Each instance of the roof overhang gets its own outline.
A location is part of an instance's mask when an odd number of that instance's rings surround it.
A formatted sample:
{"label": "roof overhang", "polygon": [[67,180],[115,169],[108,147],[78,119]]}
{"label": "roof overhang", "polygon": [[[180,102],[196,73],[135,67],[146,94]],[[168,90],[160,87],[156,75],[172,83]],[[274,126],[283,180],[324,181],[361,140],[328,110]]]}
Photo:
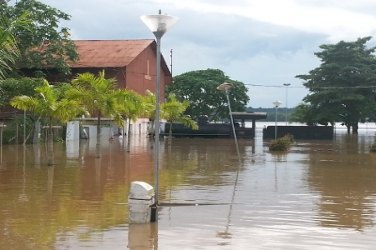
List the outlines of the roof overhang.
{"label": "roof overhang", "polygon": [[231,113],[233,118],[234,119],[249,120],[253,120],[266,119],[267,115],[267,113],[265,112],[233,112]]}

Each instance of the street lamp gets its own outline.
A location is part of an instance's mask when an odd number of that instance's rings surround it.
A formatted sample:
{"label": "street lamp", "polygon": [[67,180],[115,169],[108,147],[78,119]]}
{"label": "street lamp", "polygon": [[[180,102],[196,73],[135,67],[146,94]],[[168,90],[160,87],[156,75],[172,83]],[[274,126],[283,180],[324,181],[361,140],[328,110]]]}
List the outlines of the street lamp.
{"label": "street lamp", "polygon": [[225,82],[221,84],[217,87],[217,90],[225,92],[226,97],[229,111],[230,121],[232,126],[233,134],[236,146],[238,156],[240,159],[240,156],[237,139],[236,133],[234,125],[230,103],[229,96],[229,90],[234,86],[230,83]]}
{"label": "street lamp", "polygon": [[277,122],[278,112],[278,108],[282,103],[283,102],[277,100],[273,102],[273,104],[275,108],[275,141],[277,138]]}
{"label": "street lamp", "polygon": [[286,104],[285,109],[286,123],[286,127],[288,124],[288,109],[287,111],[288,107],[288,87],[292,84],[288,83],[285,83],[282,85],[286,87],[285,92],[285,104]]}
{"label": "street lamp", "polygon": [[160,126],[160,74],[161,58],[160,49],[161,39],[164,34],[177,22],[178,18],[176,17],[161,14],[161,10],[159,10],[159,14],[155,15],[144,15],[140,17],[144,23],[152,32],[156,38],[157,46],[156,57],[156,108],[154,125],[155,131],[154,162],[154,178],[155,200],[155,204],[158,205],[159,176],[159,148]]}

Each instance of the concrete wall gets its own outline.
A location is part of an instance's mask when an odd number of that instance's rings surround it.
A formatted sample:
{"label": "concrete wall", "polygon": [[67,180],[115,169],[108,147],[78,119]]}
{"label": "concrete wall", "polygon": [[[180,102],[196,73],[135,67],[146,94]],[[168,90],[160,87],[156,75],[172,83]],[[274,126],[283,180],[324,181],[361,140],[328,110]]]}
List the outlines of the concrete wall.
{"label": "concrete wall", "polygon": [[[287,134],[290,134],[294,136],[294,139],[333,139],[334,137],[334,130],[332,126],[277,126],[277,136],[278,138],[283,136]],[[269,126],[263,130],[263,138],[266,139],[274,139],[275,137],[275,126]]]}
{"label": "concrete wall", "polygon": [[[149,120],[145,118],[140,118],[135,121],[129,121],[125,122],[125,124],[123,128],[117,126],[112,123],[104,122],[102,124],[101,131],[101,135],[102,139],[109,139],[119,135],[120,134],[128,133],[128,125],[130,125],[129,133],[133,135],[137,135],[148,134]],[[84,121],[76,121],[71,121],[67,123],[66,141],[72,141],[82,139],[96,139],[97,135],[97,126]]]}
{"label": "concrete wall", "polygon": [[149,121],[148,119],[144,118],[140,118],[135,121],[127,121],[123,129],[124,129],[124,131],[128,132],[128,124],[130,124],[130,133],[133,135],[139,135],[144,134],[146,135],[148,131]]}

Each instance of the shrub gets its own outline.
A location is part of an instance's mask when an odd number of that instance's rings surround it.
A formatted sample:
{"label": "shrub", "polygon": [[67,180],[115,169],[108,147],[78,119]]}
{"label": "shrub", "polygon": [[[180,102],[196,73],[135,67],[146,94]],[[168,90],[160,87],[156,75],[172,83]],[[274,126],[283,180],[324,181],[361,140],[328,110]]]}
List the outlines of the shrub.
{"label": "shrub", "polygon": [[271,141],[271,142],[269,146],[269,150],[272,151],[287,151],[292,143],[294,142],[294,139],[292,135],[290,134],[288,134],[284,136],[275,140]]}

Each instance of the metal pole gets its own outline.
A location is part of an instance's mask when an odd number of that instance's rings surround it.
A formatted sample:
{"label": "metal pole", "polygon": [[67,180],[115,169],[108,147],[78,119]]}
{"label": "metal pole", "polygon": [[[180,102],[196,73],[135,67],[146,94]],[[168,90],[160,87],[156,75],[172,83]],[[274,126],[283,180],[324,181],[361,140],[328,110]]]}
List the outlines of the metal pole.
{"label": "metal pole", "polygon": [[276,105],[275,110],[275,141],[277,138],[277,115],[278,111],[277,113],[278,108]]}
{"label": "metal pole", "polygon": [[173,68],[173,49],[171,49],[170,52],[170,65],[171,77],[173,73],[172,74],[173,70],[172,72]]}
{"label": "metal pole", "polygon": [[157,44],[157,59],[156,64],[157,62],[156,71],[156,101],[155,132],[155,136],[154,140],[155,144],[154,150],[155,148],[154,173],[154,180],[155,200],[155,204],[159,205],[159,199],[158,201],[159,193],[159,144],[160,130],[159,132],[160,126],[160,69],[161,59],[160,50],[161,36],[156,36]]}
{"label": "metal pole", "polygon": [[288,124],[288,87],[292,84],[288,83],[284,83],[283,85],[286,87],[285,92],[285,102],[286,104],[285,111],[286,127]]}
{"label": "metal pole", "polygon": [[0,157],[1,155],[0,161],[0,165],[2,165],[3,157],[3,130],[4,124],[1,124],[0,127],[0,131],[1,129],[0,134],[0,150],[1,148]]}
{"label": "metal pole", "polygon": [[25,145],[26,141],[26,110],[24,110],[23,119],[23,145]]}
{"label": "metal pole", "polygon": [[286,102],[285,112],[286,126],[288,125],[288,114],[287,111],[288,113],[287,108],[287,100],[288,96],[287,98],[288,92],[288,88],[286,85],[286,98],[285,102],[286,100],[285,104]]}
{"label": "metal pole", "polygon": [[228,90],[226,87],[225,92],[226,96],[229,110],[230,120],[232,126],[233,134],[236,146],[237,154],[240,161],[240,155],[237,139],[236,133],[234,125],[230,103],[228,91]]}
{"label": "metal pole", "polygon": [[154,215],[152,211],[152,216],[151,221],[154,222],[158,221],[156,209],[159,203],[159,160],[160,120],[160,82],[161,54],[160,50],[161,44],[161,39],[165,32],[177,21],[176,17],[169,16],[161,14],[161,10],[159,10],[159,15],[153,15],[141,16],[141,19],[145,24],[153,33],[156,38],[157,49],[156,62],[156,101],[156,107],[154,125],[154,164],[154,196],[155,206],[153,206],[155,214]]}

